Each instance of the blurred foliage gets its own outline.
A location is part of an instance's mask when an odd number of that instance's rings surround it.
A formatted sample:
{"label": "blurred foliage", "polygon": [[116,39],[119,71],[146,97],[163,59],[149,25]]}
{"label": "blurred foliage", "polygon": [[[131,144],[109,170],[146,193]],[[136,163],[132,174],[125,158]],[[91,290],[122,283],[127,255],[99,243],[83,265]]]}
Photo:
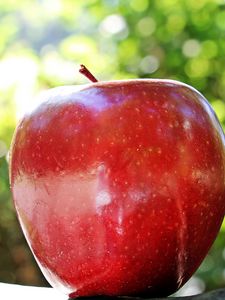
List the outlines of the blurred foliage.
{"label": "blurred foliage", "polygon": [[[93,0],[0,0],[0,148],[0,281],[28,284],[46,284],[34,262],[31,254],[26,245],[17,222],[10,195],[6,157],[16,122],[26,109],[34,103],[36,93],[44,89],[60,85],[85,83],[86,79],[77,72],[80,63],[86,64],[100,80],[120,79],[141,77],[148,78],[167,78],[179,80],[198,88],[210,101],[225,129],[225,0],[105,0],[101,1]],[[225,286],[225,224],[220,233],[212,249],[197,273],[192,279],[192,292],[194,287],[201,291]]]}

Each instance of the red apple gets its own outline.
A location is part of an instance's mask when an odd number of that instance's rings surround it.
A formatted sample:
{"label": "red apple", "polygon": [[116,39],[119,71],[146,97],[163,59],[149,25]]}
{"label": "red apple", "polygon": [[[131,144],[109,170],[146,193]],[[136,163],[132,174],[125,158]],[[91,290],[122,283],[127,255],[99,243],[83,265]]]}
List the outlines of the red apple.
{"label": "red apple", "polygon": [[58,87],[47,92],[40,106],[24,116],[15,133],[11,149],[10,174],[13,197],[20,222],[28,243],[42,271],[52,286],[62,288],[70,297],[101,295],[129,295],[156,296],[169,295],[183,285],[196,270],[207,253],[215,238],[221,225],[225,211],[225,144],[223,132],[215,115],[206,99],[196,90],[182,83],[169,80],[141,79],[123,81],[99,82],[78,88],[74,86]]}

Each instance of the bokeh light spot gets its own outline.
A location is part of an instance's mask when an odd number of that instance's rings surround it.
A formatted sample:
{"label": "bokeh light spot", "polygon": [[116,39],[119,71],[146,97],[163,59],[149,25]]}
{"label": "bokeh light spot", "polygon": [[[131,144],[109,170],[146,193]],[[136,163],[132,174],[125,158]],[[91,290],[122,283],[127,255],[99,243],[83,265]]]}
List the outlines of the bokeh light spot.
{"label": "bokeh light spot", "polygon": [[137,29],[141,36],[143,36],[143,37],[151,35],[155,30],[156,28],[156,24],[153,18],[149,17],[145,17],[143,18],[139,21],[137,25]]}
{"label": "bokeh light spot", "polygon": [[186,24],[186,21],[185,16],[181,15],[174,14],[174,15],[169,16],[166,26],[167,30],[172,34],[176,34],[181,32],[184,28]]}
{"label": "bokeh light spot", "polygon": [[123,16],[115,14],[113,15],[107,16],[101,23],[99,29],[101,34],[104,36],[108,37],[112,35],[116,35],[121,39],[123,39],[127,37],[129,32],[128,29],[128,27],[126,21]]}
{"label": "bokeh light spot", "polygon": [[189,6],[191,10],[196,11],[197,11],[203,8],[208,0],[197,0],[199,1],[193,0],[189,0],[188,2],[187,0],[187,5]]}
{"label": "bokeh light spot", "polygon": [[142,12],[146,10],[148,8],[149,2],[148,0],[132,0],[130,3],[131,8],[136,11],[138,12]]}
{"label": "bokeh light spot", "polygon": [[223,11],[219,13],[218,14],[216,17],[216,24],[219,28],[220,29],[225,30],[225,11]]}
{"label": "bokeh light spot", "polygon": [[157,57],[153,56],[149,55],[151,56],[147,56],[142,59],[140,64],[140,68],[143,73],[148,74],[154,73],[159,67],[159,61]]}
{"label": "bokeh light spot", "polygon": [[218,48],[217,44],[213,41],[211,40],[207,40],[202,43],[202,51],[201,51],[203,56],[208,59],[216,57],[218,53]]}
{"label": "bokeh light spot", "polygon": [[184,56],[189,57],[195,57],[199,55],[197,54],[199,54],[201,50],[201,46],[198,40],[192,39],[185,41],[182,48],[182,53],[183,51]]}
{"label": "bokeh light spot", "polygon": [[195,59],[190,59],[185,66],[185,71],[189,78],[199,78],[204,77],[208,75],[210,69],[210,65],[208,60],[200,58],[193,58]]}

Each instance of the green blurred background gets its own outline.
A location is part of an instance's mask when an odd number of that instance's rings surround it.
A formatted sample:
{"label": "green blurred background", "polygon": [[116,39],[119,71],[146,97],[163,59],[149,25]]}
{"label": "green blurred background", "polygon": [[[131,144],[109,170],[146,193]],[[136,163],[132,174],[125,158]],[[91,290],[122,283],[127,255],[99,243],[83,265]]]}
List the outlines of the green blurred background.
{"label": "green blurred background", "polygon": [[[225,128],[225,0],[105,0],[101,1],[89,0],[0,0],[0,281],[5,282],[32,285],[47,285],[37,266],[25,242],[15,216],[9,189],[7,157],[7,153],[16,123],[23,113],[35,100],[34,96],[41,90],[61,85],[86,83],[86,79],[78,73],[79,64],[83,63],[101,80],[133,78],[164,78],[177,79],[193,86],[202,92],[212,104],[224,128]],[[192,294],[225,286],[225,223],[212,249],[200,268],[180,294]]]}

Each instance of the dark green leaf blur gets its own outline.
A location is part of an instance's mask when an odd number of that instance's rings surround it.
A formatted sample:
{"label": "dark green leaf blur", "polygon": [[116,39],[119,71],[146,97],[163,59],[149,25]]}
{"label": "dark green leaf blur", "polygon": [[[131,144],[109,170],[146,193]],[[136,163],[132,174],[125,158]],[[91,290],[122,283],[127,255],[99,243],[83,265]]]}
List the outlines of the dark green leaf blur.
{"label": "dark green leaf blur", "polygon": [[[0,0],[0,282],[6,282],[33,285],[47,285],[36,264],[22,234],[15,215],[9,188],[7,154],[16,123],[26,109],[34,104],[36,94],[47,88],[63,85],[86,83],[87,79],[78,73],[79,63],[85,64],[99,80],[135,78],[168,78],[182,81],[195,87],[210,101],[224,129],[225,127],[225,0],[105,0],[101,1],[91,0]],[[180,294],[192,294],[225,286],[225,223],[212,249],[198,271]]]}

